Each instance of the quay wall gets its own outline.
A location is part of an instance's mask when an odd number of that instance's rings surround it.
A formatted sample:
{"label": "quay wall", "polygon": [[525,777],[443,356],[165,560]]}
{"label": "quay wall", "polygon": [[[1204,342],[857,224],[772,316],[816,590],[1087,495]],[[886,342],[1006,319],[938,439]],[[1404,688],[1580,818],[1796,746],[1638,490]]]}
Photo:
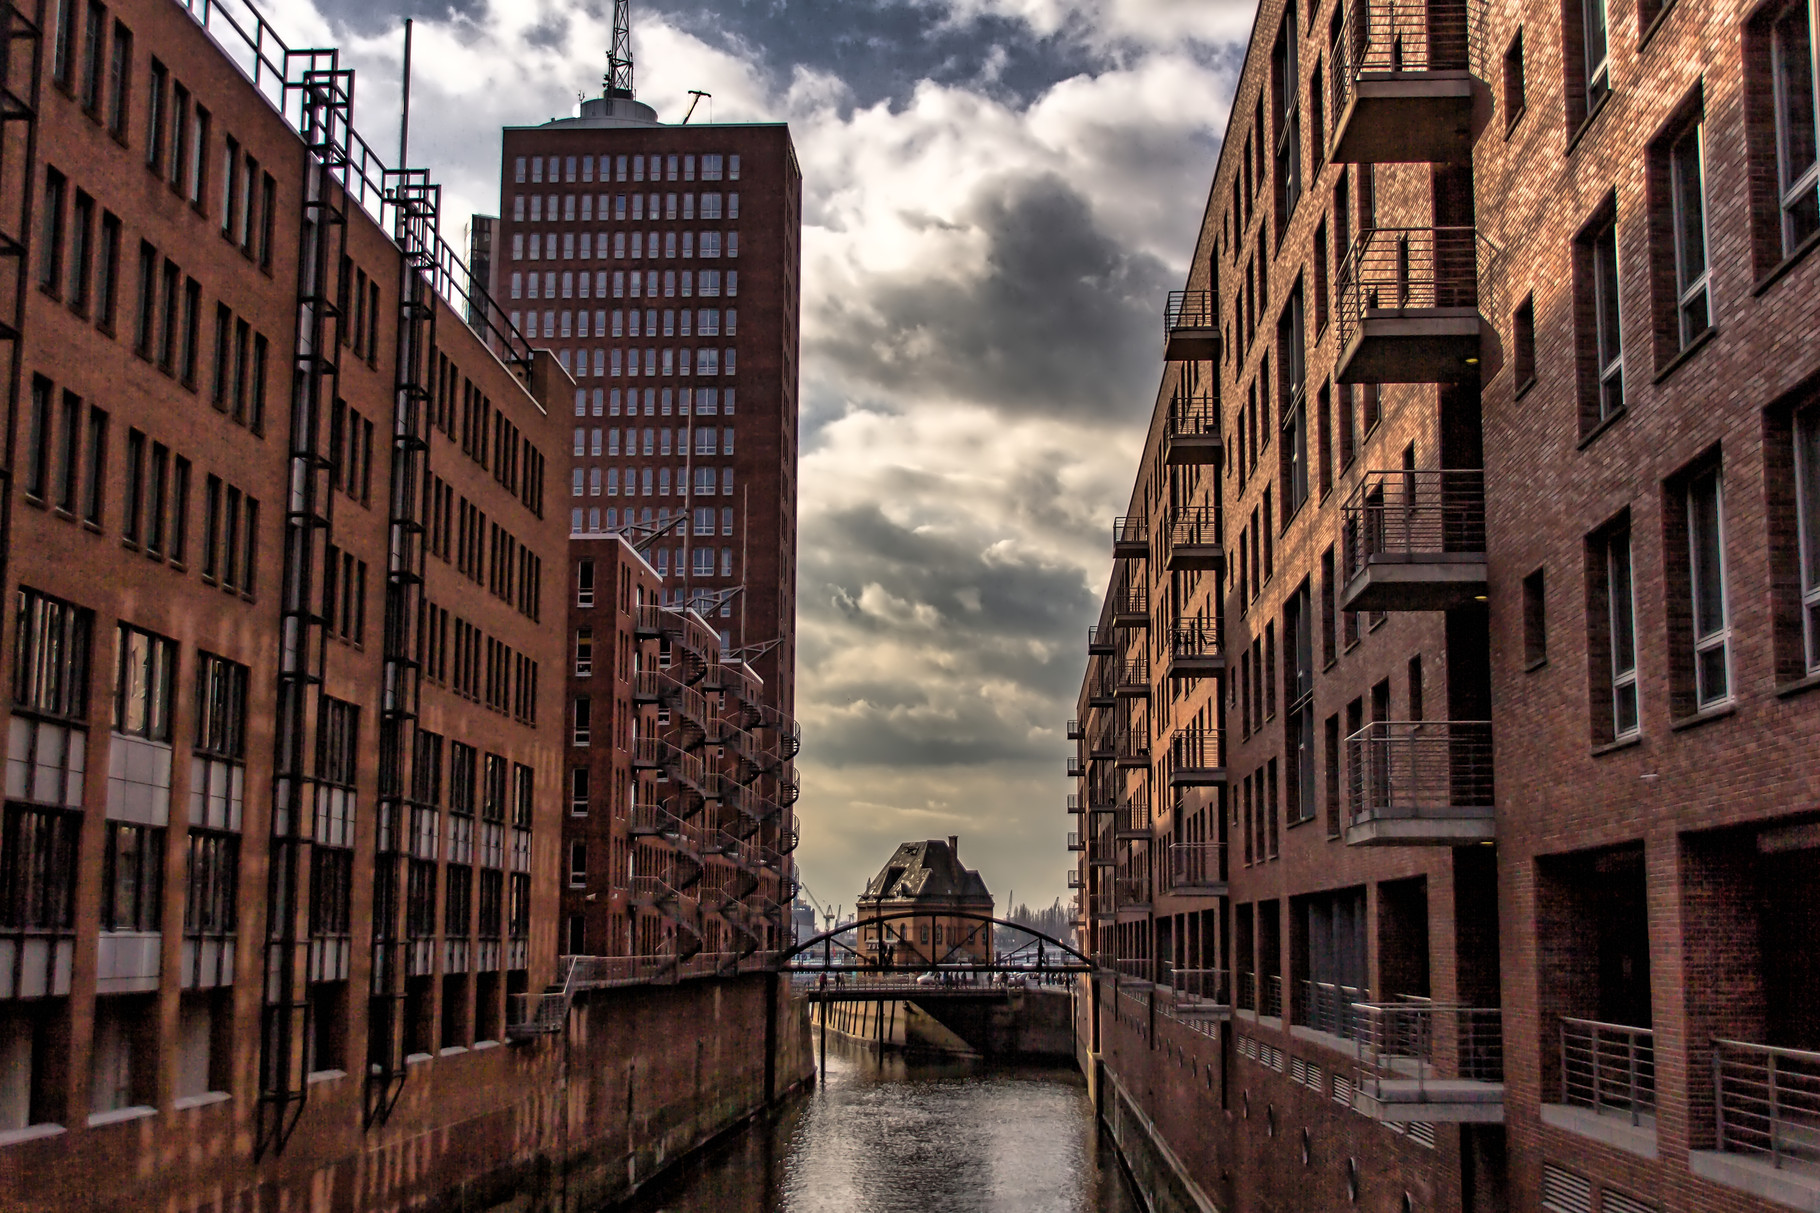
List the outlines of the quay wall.
{"label": "quay wall", "polygon": [[398,1101],[384,1121],[368,1128],[359,1074],[318,1073],[284,1149],[257,1154],[257,1110],[233,1096],[14,1143],[0,1154],[0,1206],[17,1213],[85,1213],[129,1209],[179,1213],[262,1213],[424,1210],[433,1213],[568,1213],[625,1198],[673,1163],[814,1079],[807,1009],[774,977],[762,975],[593,992],[577,1000],[565,1034],[415,1057]]}

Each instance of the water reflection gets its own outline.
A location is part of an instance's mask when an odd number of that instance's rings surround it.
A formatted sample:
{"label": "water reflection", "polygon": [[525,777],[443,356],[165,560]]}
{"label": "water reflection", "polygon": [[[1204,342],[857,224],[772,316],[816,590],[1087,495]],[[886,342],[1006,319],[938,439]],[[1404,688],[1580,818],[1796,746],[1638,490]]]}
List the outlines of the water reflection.
{"label": "water reflection", "polygon": [[633,1213],[1136,1213],[1138,1206],[1126,1191],[1114,1158],[1098,1143],[1084,1081],[1073,1069],[996,1066],[961,1060],[881,1059],[859,1046],[830,1039],[826,1082],[769,1123],[754,1127],[628,1207]]}

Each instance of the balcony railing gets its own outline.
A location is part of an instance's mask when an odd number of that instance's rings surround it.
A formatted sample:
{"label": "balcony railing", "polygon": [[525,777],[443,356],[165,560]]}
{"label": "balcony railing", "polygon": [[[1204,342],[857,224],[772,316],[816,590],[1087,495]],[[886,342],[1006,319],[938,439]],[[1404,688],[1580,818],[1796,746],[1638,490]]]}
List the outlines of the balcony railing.
{"label": "balcony railing", "polygon": [[1214,292],[1206,290],[1180,290],[1170,292],[1166,301],[1165,318],[1165,361],[1212,361],[1219,355],[1219,333],[1218,300]]}
{"label": "balcony railing", "polygon": [[1492,735],[1489,721],[1384,721],[1371,723],[1347,739],[1352,813],[1347,842],[1370,845],[1462,845],[1495,837]]}
{"label": "balcony railing", "polygon": [[1472,227],[1377,229],[1363,230],[1345,256],[1340,272],[1339,357],[1336,377],[1346,383],[1444,383],[1476,376],[1482,325],[1478,310],[1478,238]]}
{"label": "balcony railing", "polygon": [[1121,663],[1118,668],[1117,681],[1115,685],[1115,696],[1134,698],[1148,696],[1150,689],[1150,673],[1147,655],[1140,653],[1135,659]]}
{"label": "balcony railing", "polygon": [[1220,401],[1216,395],[1173,396],[1167,408],[1164,441],[1167,463],[1178,466],[1208,465],[1215,462],[1222,448]]}
{"label": "balcony railing", "polygon": [[1147,877],[1122,876],[1115,879],[1115,895],[1120,906],[1126,908],[1150,905],[1151,899],[1150,882]]}
{"label": "balcony railing", "polygon": [[1085,850],[1085,842],[1082,834],[1072,830],[1067,837],[1067,849],[1071,852],[1081,852]]}
{"label": "balcony railing", "polygon": [[1655,1116],[1656,1106],[1653,1030],[1580,1019],[1563,1018],[1560,1030],[1560,1092],[1562,1104],[1592,1108],[1595,1113],[1627,1116],[1634,1127]]}
{"label": "balcony railing", "polygon": [[1486,541],[1483,470],[1435,470],[1368,471],[1344,505],[1342,517],[1342,555],[1346,587],[1343,608],[1355,610],[1443,610],[1484,596],[1486,589]]}
{"label": "balcony railing", "polygon": [[1115,558],[1146,558],[1149,550],[1149,531],[1147,519],[1140,514],[1116,517],[1113,527],[1113,553]]}
{"label": "balcony railing", "polygon": [[1145,982],[1152,982],[1154,969],[1153,963],[1149,958],[1119,957],[1114,960],[1115,967],[1120,976],[1128,979]]}
{"label": "balcony railing", "polygon": [[1197,620],[1180,624],[1171,630],[1168,676],[1173,679],[1197,678],[1217,675],[1225,668],[1225,657],[1216,620]]}
{"label": "balcony railing", "polygon": [[1200,1003],[1230,1008],[1232,1004],[1231,972],[1227,969],[1189,969],[1173,968],[1170,973],[1170,982],[1174,999],[1178,1006]]}
{"label": "balcony railing", "polygon": [[1151,824],[1150,804],[1147,797],[1139,793],[1120,803],[1115,812],[1115,830],[1118,837],[1128,839],[1149,839]]}
{"label": "balcony railing", "polygon": [[1330,55],[1334,160],[1344,163],[1424,162],[1458,160],[1470,154],[1471,141],[1472,74],[1487,78],[1479,59],[1481,40],[1472,36],[1466,0],[1342,0],[1342,23]]}
{"label": "balcony railing", "polygon": [[1767,1158],[1775,1169],[1792,1168],[1820,1174],[1820,1053],[1726,1040],[1714,1040],[1713,1061],[1717,1123],[1717,1147],[1720,1151]]}
{"label": "balcony railing", "polygon": [[1083,887],[1082,876],[1081,872],[1077,869],[1070,869],[1067,873],[1067,887],[1072,890],[1078,890]]}
{"label": "balcony railing", "polygon": [[1089,655],[1112,655],[1115,651],[1114,643],[1115,639],[1114,629],[1108,625],[1096,625],[1088,629],[1088,638],[1087,647]]}
{"label": "balcony railing", "polygon": [[1207,892],[1224,893],[1227,885],[1224,864],[1225,844],[1217,842],[1199,842],[1195,843],[1172,843],[1169,847],[1169,879],[1171,892]]}
{"label": "balcony railing", "polygon": [[1301,1001],[1296,1020],[1301,1026],[1344,1039],[1358,1038],[1361,1017],[1360,1006],[1370,1002],[1370,992],[1366,988],[1325,981],[1305,980],[1301,984]]}
{"label": "balcony railing", "polygon": [[1192,506],[1171,511],[1170,542],[1167,563],[1171,572],[1197,571],[1216,571],[1223,566],[1219,509],[1212,506]]}
{"label": "balcony railing", "polygon": [[1190,728],[1177,731],[1172,735],[1170,743],[1170,782],[1176,786],[1210,786],[1225,782],[1223,730],[1211,728]]}
{"label": "balcony railing", "polygon": [[1080,756],[1070,756],[1067,760],[1067,775],[1071,778],[1077,778],[1084,777],[1087,773],[1087,764]]}
{"label": "balcony railing", "polygon": [[1281,1018],[1283,982],[1281,975],[1261,975],[1254,972],[1239,974],[1237,1009],[1251,1013],[1254,1017]]}
{"label": "balcony railing", "polygon": [[1129,725],[1117,735],[1116,762],[1119,767],[1129,769],[1141,769],[1150,765],[1151,745],[1147,729],[1136,725]]}
{"label": "balcony railing", "polygon": [[1073,741],[1082,740],[1085,735],[1082,723],[1079,719],[1071,719],[1067,722],[1066,731],[1066,739]]}
{"label": "balcony railing", "polygon": [[1358,1003],[1359,1110],[1387,1122],[1443,1119],[1462,1122],[1499,1123],[1503,1121],[1503,1041],[1500,1009],[1436,1004],[1425,998],[1378,1004]]}
{"label": "balcony railing", "polygon": [[1120,628],[1146,628],[1148,624],[1149,610],[1147,587],[1141,583],[1128,583],[1114,588],[1112,595],[1114,626]]}

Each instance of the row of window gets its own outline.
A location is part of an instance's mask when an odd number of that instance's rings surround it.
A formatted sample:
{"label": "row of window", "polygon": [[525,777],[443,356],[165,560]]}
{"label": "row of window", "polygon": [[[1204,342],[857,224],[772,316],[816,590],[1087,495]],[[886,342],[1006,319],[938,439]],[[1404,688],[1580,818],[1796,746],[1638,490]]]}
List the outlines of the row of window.
{"label": "row of window", "polygon": [[[647,155],[588,155],[516,157],[514,180],[518,183],[568,182],[645,181],[648,160],[650,181],[696,181],[697,155],[652,153]],[[715,181],[740,179],[741,157],[736,154],[704,154],[699,157],[701,181]]]}
{"label": "row of window", "polygon": [[[603,496],[612,496],[621,495],[622,468],[610,467],[603,469],[595,467],[586,469],[576,468],[573,472],[572,496]],[[624,495],[669,496],[672,492],[672,469],[668,467],[623,468]],[[693,496],[699,498],[714,496],[716,489],[716,473],[714,468],[694,468]],[[690,481],[686,468],[676,468],[674,476],[674,489],[677,496],[689,496]],[[732,496],[734,483],[733,468],[721,468],[718,476],[720,496]]]}
{"label": "row of window", "polygon": [[[693,193],[659,195],[645,194],[602,194],[597,195],[599,220],[627,221],[692,220],[697,218],[698,195]],[[513,222],[520,223],[595,222],[596,194],[516,194],[513,199]],[[718,192],[704,192],[699,195],[699,217],[704,220],[717,220],[723,218],[723,195]],[[725,219],[739,219],[740,196],[737,191],[725,196]]]}
{"label": "row of window", "polygon": [[[735,415],[736,393],[735,388],[683,387],[675,389],[643,388],[642,406],[643,416],[691,416]],[[629,417],[640,415],[640,389],[595,389],[576,389],[576,417],[588,417],[590,402],[592,417],[619,416],[623,413]]]}
{"label": "row of window", "polygon": [[[610,314],[605,310],[559,311],[552,330],[552,321],[544,321],[545,335],[559,335],[563,337],[676,337],[737,335],[737,309],[727,309],[724,318],[719,308],[704,309],[663,310],[661,326],[657,309],[644,310],[613,310]],[[519,298],[519,275],[513,274],[512,297]],[[531,297],[536,298],[537,283],[532,275]]]}
{"label": "row of window", "polygon": [[[642,453],[647,456],[659,454],[667,456],[672,453],[672,437],[674,432],[675,448],[679,453],[689,450],[689,433],[694,433],[694,453],[698,455],[733,454],[735,447],[735,431],[733,427],[694,426],[690,429],[648,428],[643,429]],[[621,454],[621,431],[617,428],[603,429],[595,426],[591,431],[591,450],[589,440],[590,431],[577,426],[574,432],[574,455],[578,457],[590,454],[596,457],[605,454],[616,457]],[[630,457],[639,453],[639,430],[629,428],[625,433],[625,454]],[[603,453],[603,432],[606,438]]]}
{"label": "row of window", "polygon": [[[732,376],[737,374],[737,352],[736,348],[684,347],[679,349],[647,347],[642,352],[642,362],[639,349],[593,349],[591,363],[588,350],[558,350],[558,358],[565,371],[576,377],[631,377],[648,376],[683,377]],[[529,337],[537,335],[536,312],[527,314],[531,323],[521,330]],[[554,312],[544,312],[543,319],[546,331],[555,318]],[[513,320],[517,322],[520,313],[513,312]]]}
{"label": "row of window", "polygon": [[[659,298],[734,298],[738,296],[738,272],[713,270],[691,271],[599,271],[591,272],[553,271],[522,273],[522,280],[526,298],[556,299]],[[655,317],[648,317],[642,334],[648,336],[657,336]],[[521,273],[515,272],[512,279],[513,297],[517,299]],[[605,335],[603,321],[597,318],[593,326],[594,335]]]}
{"label": "row of window", "polygon": [[574,233],[514,233],[512,237],[512,261],[639,259],[696,259],[739,258],[739,231],[704,230],[660,233],[614,233],[610,246],[607,231]]}
{"label": "row of window", "polygon": [[424,597],[419,601],[416,655],[423,679],[527,725],[536,725],[539,663]]}
{"label": "row of window", "polygon": [[[465,375],[446,353],[438,351],[431,386],[430,425],[457,443],[463,454],[492,473],[497,484],[517,497],[536,517],[542,517],[546,457],[501,410],[495,410],[489,397]],[[446,539],[436,553],[448,558]],[[438,480],[441,489],[448,487]]]}

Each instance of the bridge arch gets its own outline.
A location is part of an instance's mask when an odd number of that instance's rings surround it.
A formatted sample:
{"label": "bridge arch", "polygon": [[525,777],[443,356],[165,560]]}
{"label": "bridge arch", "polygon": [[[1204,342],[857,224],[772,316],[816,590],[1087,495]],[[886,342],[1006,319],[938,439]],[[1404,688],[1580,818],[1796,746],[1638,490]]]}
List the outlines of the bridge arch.
{"label": "bridge arch", "polygon": [[[940,909],[942,910],[898,911],[861,918],[815,936],[780,954],[774,963],[781,970],[799,956],[820,945],[838,943],[838,936],[870,926],[877,926],[894,921],[939,918],[982,923],[1006,927],[1023,933],[1051,946],[1089,970],[1094,968],[1093,962],[1074,947],[1022,923],[970,911]],[[942,962],[933,961],[912,967],[925,970]]]}

